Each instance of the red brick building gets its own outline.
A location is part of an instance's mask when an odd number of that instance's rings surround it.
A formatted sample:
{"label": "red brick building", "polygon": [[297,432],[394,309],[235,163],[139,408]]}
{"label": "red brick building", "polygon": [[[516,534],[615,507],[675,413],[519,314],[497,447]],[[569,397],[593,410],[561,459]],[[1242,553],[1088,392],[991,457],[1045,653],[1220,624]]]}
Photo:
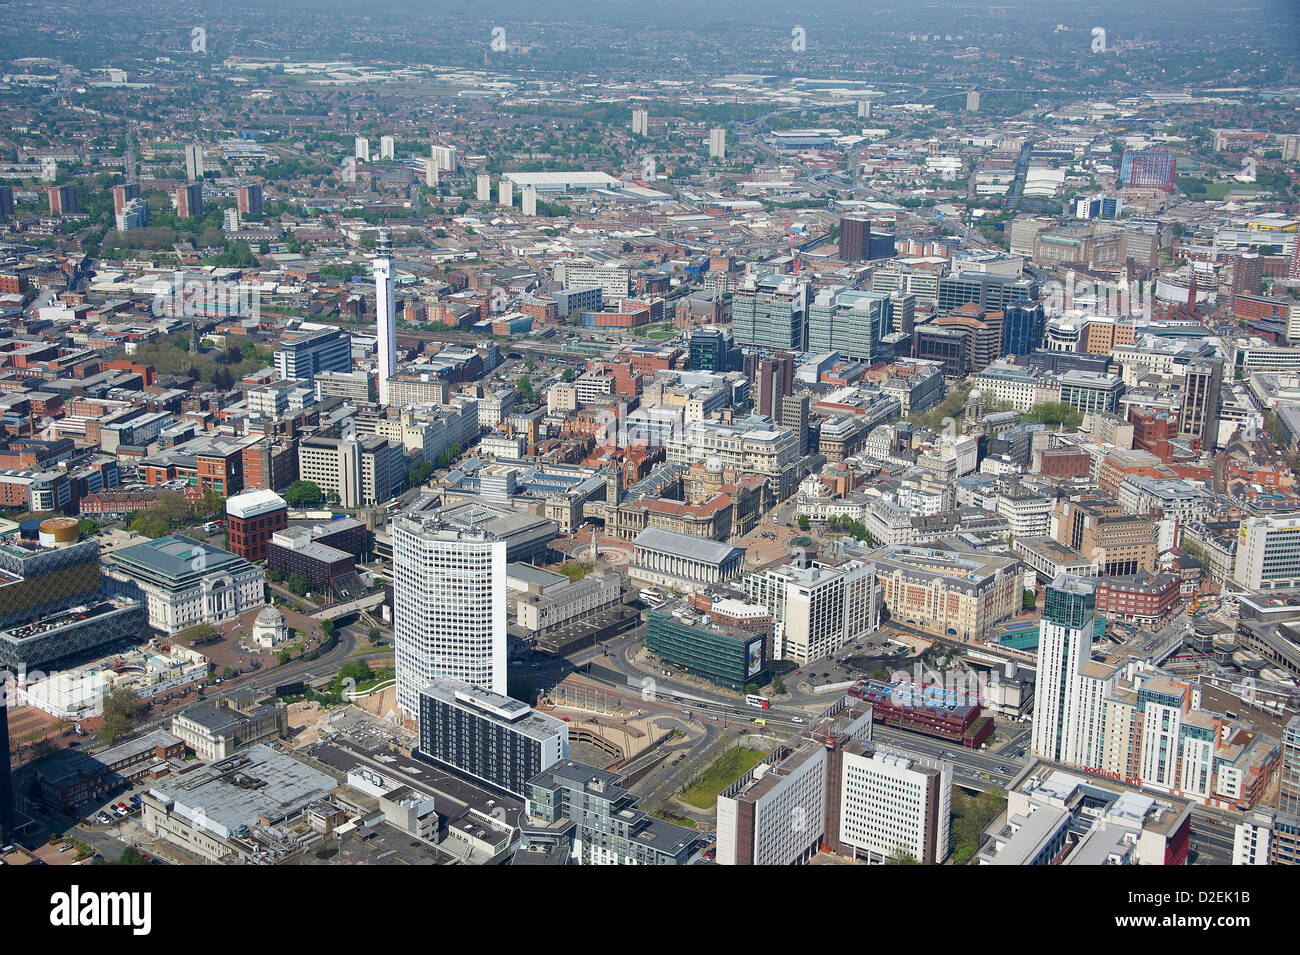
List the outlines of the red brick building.
{"label": "red brick building", "polygon": [[1141,571],[1132,575],[1103,577],[1099,579],[1096,594],[1096,611],[1108,617],[1134,622],[1155,622],[1163,619],[1171,613],[1181,594],[1181,580],[1178,575]]}
{"label": "red brick building", "polygon": [[226,503],[228,548],[232,553],[251,561],[264,559],[267,555],[267,545],[274,533],[287,527],[287,503],[271,490],[254,490],[229,498]]}

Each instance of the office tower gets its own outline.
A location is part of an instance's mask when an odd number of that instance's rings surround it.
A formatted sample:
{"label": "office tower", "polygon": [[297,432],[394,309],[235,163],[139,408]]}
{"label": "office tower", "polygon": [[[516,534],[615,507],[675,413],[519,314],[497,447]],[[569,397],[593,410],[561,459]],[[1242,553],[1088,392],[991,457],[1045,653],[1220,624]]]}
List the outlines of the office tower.
{"label": "office tower", "polygon": [[1295,716],[1287,723],[1282,736],[1282,756],[1280,766],[1280,775],[1278,808],[1281,812],[1294,816],[1300,816],[1300,716]]}
{"label": "office tower", "polygon": [[191,182],[195,182],[203,179],[205,171],[204,152],[201,144],[195,143],[185,146],[185,164],[187,180]]}
{"label": "office tower", "polygon": [[559,718],[536,711],[527,704],[451,678],[440,677],[419,689],[419,718],[420,740],[417,756],[482,781],[494,788],[524,798],[529,780],[568,756],[568,724]]}
{"label": "office tower", "polygon": [[838,840],[841,851],[850,850],[854,858],[863,857],[880,864],[899,853],[923,864],[941,864],[949,855],[953,769],[951,764],[884,748],[858,739],[843,748],[839,800],[840,808]]}
{"label": "office tower", "polygon": [[443,146],[431,143],[430,155],[437,165],[439,172],[455,173],[458,168],[458,151],[456,146]]}
{"label": "office tower", "polygon": [[505,695],[507,662],[506,623],[506,541],[485,529],[449,524],[434,515],[398,516],[392,520],[394,644],[398,704],[409,719],[419,722],[420,690],[437,677],[449,677]]}
{"label": "office tower", "polygon": [[199,182],[194,184],[178,187],[176,194],[176,202],[177,216],[182,219],[201,214],[204,206],[203,193],[203,187]]}
{"label": "office tower", "polygon": [[805,351],[807,338],[807,305],[808,283],[793,276],[770,274],[760,277],[750,276],[742,280],[733,294],[732,311],[733,335],[737,343],[798,352]]}
{"label": "office tower", "polygon": [[354,157],[364,162],[369,162],[370,158],[370,148],[368,138],[359,136],[354,139]]}
{"label": "office tower", "polygon": [[1033,751],[1044,759],[1084,767],[1100,767],[1103,756],[1104,699],[1114,670],[1091,660],[1096,619],[1096,579],[1061,574],[1047,587],[1039,641],[1032,736]]}
{"label": "office tower", "polygon": [[709,158],[725,159],[726,155],[726,133],[725,128],[718,127],[710,129],[709,136]]}
{"label": "office tower", "polygon": [[491,198],[491,182],[490,175],[486,174],[478,174],[476,180],[476,200],[482,202],[490,202]]}
{"label": "office tower", "polygon": [[778,420],[781,400],[793,392],[795,364],[794,357],[786,353],[767,355],[751,352],[744,356],[743,371],[749,380],[754,412]]}
{"label": "office tower", "polygon": [[498,183],[498,204],[505,206],[512,206],[513,202],[513,184],[509,179],[501,178]]}
{"label": "office tower", "polygon": [[389,403],[389,379],[396,373],[396,346],[393,259],[389,229],[379,229],[377,256],[372,260],[376,292],[377,344],[377,373],[380,405],[385,406]]}
{"label": "office tower", "polygon": [[352,365],[350,335],[341,329],[332,328],[306,332],[287,333],[272,356],[279,378],[310,381],[321,372],[347,373],[351,371]]}
{"label": "office tower", "polygon": [[852,215],[842,215],[840,221],[840,235],[839,244],[840,258],[846,261],[862,261],[869,251],[870,239],[870,221],[860,216]]}
{"label": "office tower", "polygon": [[1011,355],[1022,356],[1030,355],[1042,345],[1046,324],[1045,312],[1042,304],[1038,302],[1022,301],[1006,306],[1003,311],[1003,332],[1001,349],[1003,356]]}
{"label": "office tower", "polygon": [[425,161],[425,185],[430,188],[437,188],[440,183],[440,172],[437,161],[431,157]]}
{"label": "office tower", "polygon": [[885,294],[852,290],[843,285],[819,290],[808,307],[808,350],[817,353],[837,350],[842,357],[872,362],[877,359],[880,341],[893,330],[891,298]]}
{"label": "office tower", "polygon": [[16,207],[14,198],[13,187],[6,185],[0,185],[0,217],[9,217],[14,215]]}
{"label": "office tower", "polygon": [[635,135],[644,136],[648,135],[648,111],[637,109],[632,111],[632,133]]}
{"label": "office tower", "polygon": [[395,142],[394,137],[386,135],[381,137],[380,142],[380,160],[391,160],[395,159]]}
{"label": "office tower", "polygon": [[112,187],[112,191],[114,206],[114,213],[119,214],[123,211],[129,201],[140,198],[140,188],[138,183],[128,183]]}
{"label": "office tower", "polygon": [[521,200],[521,210],[524,216],[535,216],[537,199],[535,186],[529,185],[523,188]]}
{"label": "office tower", "polygon": [[824,836],[830,752],[822,740],[803,740],[792,750],[786,746],[780,747],[764,760],[765,771],[748,773],[717,799],[717,824],[716,863],[720,865],[806,865],[818,852]]}
{"label": "office tower", "polygon": [[731,333],[714,324],[693,328],[689,334],[689,366],[692,371],[702,370],[722,373],[731,370],[729,366],[730,355],[733,347]]}
{"label": "office tower", "polygon": [[1233,576],[1233,580],[1251,592],[1290,589],[1300,587],[1300,514],[1294,513],[1241,519]]}
{"label": "office tower", "polygon": [[845,644],[858,641],[878,628],[882,601],[876,565],[850,559],[837,567],[818,561],[792,563],[769,567],[761,572],[748,575],[744,582],[747,601],[766,607],[773,617],[774,629],[772,658],[792,660],[802,664],[828,656]]}
{"label": "office tower", "polygon": [[901,333],[909,338],[913,333],[915,321],[915,304],[916,298],[914,294],[900,291],[894,291],[889,294],[893,315],[893,331]]}
{"label": "office tower", "polygon": [[791,432],[799,436],[799,451],[800,455],[808,453],[808,410],[812,402],[808,395],[786,395],[781,401],[781,411],[775,418],[777,424],[784,428],[789,428]]}
{"label": "office tower", "polygon": [[973,302],[987,309],[1003,311],[1013,302],[1035,299],[1038,292],[1037,282],[1031,278],[1019,278],[983,273],[963,272],[955,275],[944,276],[938,280],[936,303],[940,313],[949,312],[968,302]]}
{"label": "office tower", "polygon": [[872,114],[872,101],[864,99],[857,102],[857,114],[858,118],[871,118]]}
{"label": "office tower", "polygon": [[356,440],[322,437],[303,438],[298,447],[298,470],[300,479],[314,483],[325,493],[334,492],[341,507],[352,508],[377,506],[392,497],[394,485],[399,485],[404,474],[402,462],[402,448],[379,436],[370,436]]}
{"label": "office tower", "polygon": [[51,215],[76,215],[80,213],[79,201],[75,186],[69,185],[50,187],[48,191],[49,207]]}
{"label": "office tower", "polygon": [[1223,359],[1219,357],[1196,359],[1187,366],[1184,379],[1182,404],[1179,417],[1179,436],[1197,441],[1202,450],[1211,451],[1217,447],[1223,374]]}
{"label": "office tower", "polygon": [[262,214],[264,207],[263,188],[259,185],[254,184],[240,187],[237,195],[238,211],[242,214],[251,214],[258,215]]}
{"label": "office tower", "polygon": [[980,107],[981,94],[977,91],[973,90],[966,93],[966,102],[965,109],[969,112],[977,112]]}

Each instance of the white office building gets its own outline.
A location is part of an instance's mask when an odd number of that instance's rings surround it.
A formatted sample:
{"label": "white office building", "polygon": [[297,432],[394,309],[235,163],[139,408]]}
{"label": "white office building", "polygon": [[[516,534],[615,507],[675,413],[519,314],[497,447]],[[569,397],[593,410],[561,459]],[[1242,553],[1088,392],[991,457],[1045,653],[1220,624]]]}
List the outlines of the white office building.
{"label": "white office building", "polygon": [[364,162],[369,162],[370,158],[370,145],[367,138],[358,136],[354,141],[354,157]]}
{"label": "white office building", "polygon": [[856,858],[864,858],[873,863],[885,863],[892,855],[904,855],[926,864],[941,864],[948,856],[950,844],[952,765],[880,748],[870,743],[856,742],[843,749],[840,794],[840,844]]}
{"label": "white office building", "polygon": [[836,566],[815,561],[807,566],[786,564],[749,575],[745,583],[747,600],[765,607],[774,617],[773,658],[791,660],[801,664],[828,657],[845,644],[858,641],[878,628],[882,601],[875,565],[852,560]]}
{"label": "white office building", "polygon": [[505,695],[507,662],[506,541],[486,531],[454,526],[429,514],[396,518],[392,521],[394,641],[398,704],[411,721],[419,723],[419,691],[437,677],[449,677]]}
{"label": "white office building", "polygon": [[1300,513],[1242,519],[1235,561],[1234,580],[1249,591],[1300,588]]}

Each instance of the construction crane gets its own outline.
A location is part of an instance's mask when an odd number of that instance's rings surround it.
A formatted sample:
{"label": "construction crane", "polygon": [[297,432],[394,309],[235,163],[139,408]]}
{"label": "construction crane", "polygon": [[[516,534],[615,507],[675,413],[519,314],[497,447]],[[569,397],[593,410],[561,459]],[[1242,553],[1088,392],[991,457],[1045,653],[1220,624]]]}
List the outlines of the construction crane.
{"label": "construction crane", "polygon": [[795,249],[793,232],[790,220],[787,216],[785,220],[787,234],[792,262],[793,274],[797,276],[800,274],[800,260]]}

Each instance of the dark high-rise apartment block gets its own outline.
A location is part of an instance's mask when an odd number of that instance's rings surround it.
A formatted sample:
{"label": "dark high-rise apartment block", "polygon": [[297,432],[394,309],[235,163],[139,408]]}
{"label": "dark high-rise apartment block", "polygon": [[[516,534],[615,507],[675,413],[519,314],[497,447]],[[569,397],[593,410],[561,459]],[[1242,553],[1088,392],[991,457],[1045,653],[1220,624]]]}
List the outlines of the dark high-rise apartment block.
{"label": "dark high-rise apartment block", "polygon": [[840,218],[840,239],[839,243],[840,257],[846,261],[860,261],[864,259],[869,251],[871,226],[870,220],[859,216],[845,215]]}
{"label": "dark high-rise apartment block", "polygon": [[127,183],[112,187],[112,191],[115,215],[122,213],[130,201],[141,198],[140,187],[138,183]]}
{"label": "dark high-rise apartment block", "polygon": [[55,215],[76,215],[81,212],[75,186],[69,185],[49,187],[48,193],[50,214]]}
{"label": "dark high-rise apartment block", "polygon": [[177,217],[184,219],[201,213],[203,209],[203,197],[202,186],[199,182],[193,184],[179,187],[176,194],[177,204]]}
{"label": "dark high-rise apartment block", "polygon": [[262,214],[264,205],[262,186],[256,184],[240,187],[238,191],[238,211],[242,214]]}
{"label": "dark high-rise apartment block", "polygon": [[14,196],[13,187],[5,185],[0,185],[0,218],[6,218],[14,215],[16,208]]}
{"label": "dark high-rise apartment block", "polygon": [[893,257],[896,253],[894,235],[889,233],[872,232],[870,220],[859,215],[843,215],[840,221],[840,238],[839,242],[840,258],[846,261],[876,260]]}

